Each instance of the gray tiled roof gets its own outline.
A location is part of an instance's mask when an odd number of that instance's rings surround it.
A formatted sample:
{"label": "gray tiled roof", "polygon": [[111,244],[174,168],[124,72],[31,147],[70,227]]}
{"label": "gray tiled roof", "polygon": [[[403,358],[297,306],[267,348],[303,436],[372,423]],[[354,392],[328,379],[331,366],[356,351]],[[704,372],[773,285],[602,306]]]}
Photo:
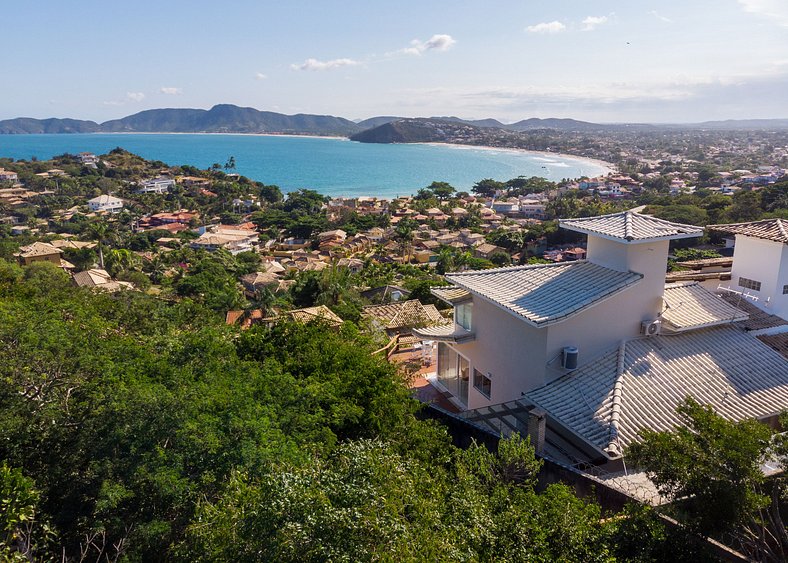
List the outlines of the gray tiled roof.
{"label": "gray tiled roof", "polygon": [[446,279],[478,296],[489,300],[513,314],[521,317],[534,326],[540,327],[559,322],[611,296],[640,281],[643,276],[637,273],[616,271],[587,261],[575,261],[554,264],[512,267],[447,274]]}
{"label": "gray tiled roof", "polygon": [[639,432],[644,429],[659,431],[671,430],[681,423],[674,409],[689,395],[702,404],[709,404],[721,415],[733,421],[770,416],[788,408],[788,360],[752,335],[732,326],[719,326],[671,336],[659,336],[629,341],[599,358],[545,386],[527,393],[527,398],[546,410],[552,418],[611,458],[619,457],[627,445],[637,440]]}
{"label": "gray tiled roof", "polygon": [[667,240],[698,237],[703,236],[703,227],[676,223],[629,211],[618,213],[594,217],[560,220],[560,226],[567,229],[623,242],[646,242],[656,240]]}
{"label": "gray tiled roof", "polygon": [[709,229],[759,238],[788,244],[788,220],[779,218],[751,222],[734,224],[707,225]]}
{"label": "gray tiled roof", "polygon": [[471,331],[465,329],[457,326],[452,322],[447,324],[418,328],[413,328],[412,333],[416,336],[425,340],[432,340],[459,343],[468,342],[475,339],[475,334]]}
{"label": "gray tiled roof", "polygon": [[668,329],[675,332],[745,320],[748,318],[748,314],[727,302],[719,296],[700,286],[697,282],[666,285],[663,297],[666,304],[666,308],[660,318]]}
{"label": "gray tiled roof", "polygon": [[440,299],[450,304],[451,304],[470,299],[472,295],[466,290],[456,286],[443,286],[441,287],[435,287],[431,288],[431,293]]}

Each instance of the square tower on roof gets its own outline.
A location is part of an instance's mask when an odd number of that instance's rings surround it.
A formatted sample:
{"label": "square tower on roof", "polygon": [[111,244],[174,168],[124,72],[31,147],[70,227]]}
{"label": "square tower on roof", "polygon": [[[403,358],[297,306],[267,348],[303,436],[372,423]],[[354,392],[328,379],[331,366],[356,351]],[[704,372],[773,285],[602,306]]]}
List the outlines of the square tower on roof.
{"label": "square tower on roof", "polygon": [[630,211],[592,217],[560,220],[560,226],[566,229],[619,242],[636,244],[657,241],[699,237],[703,235],[703,228],[696,226],[672,222]]}

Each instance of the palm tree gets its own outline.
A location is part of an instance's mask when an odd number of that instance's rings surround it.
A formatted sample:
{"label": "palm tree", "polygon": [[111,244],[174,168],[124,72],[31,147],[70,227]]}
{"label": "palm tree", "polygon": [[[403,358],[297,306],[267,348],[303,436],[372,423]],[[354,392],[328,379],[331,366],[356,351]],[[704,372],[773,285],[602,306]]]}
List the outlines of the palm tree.
{"label": "palm tree", "polygon": [[398,240],[403,250],[403,254],[407,249],[407,257],[405,263],[410,263],[410,244],[414,237],[413,230],[415,223],[413,220],[406,218],[399,222],[395,230],[395,234],[394,238]]}
{"label": "palm tree", "polygon": [[127,270],[134,266],[137,261],[137,256],[133,254],[130,250],[122,248],[110,250],[108,258],[109,258],[111,273],[115,275],[123,270]]}
{"label": "palm tree", "polygon": [[264,315],[270,310],[277,301],[277,298],[274,292],[267,286],[255,288],[254,296],[250,301],[251,308],[256,309],[260,309]]}
{"label": "palm tree", "polygon": [[437,272],[442,275],[452,271],[455,269],[454,256],[454,252],[448,247],[442,247],[439,252],[436,267]]}
{"label": "palm tree", "polygon": [[108,224],[104,221],[92,222],[88,227],[88,229],[92,237],[97,239],[98,243],[99,264],[101,269],[105,269],[104,260],[103,247],[104,239],[108,230]]}
{"label": "palm tree", "polygon": [[333,264],[331,267],[323,270],[320,281],[320,293],[317,299],[317,304],[330,305],[336,305],[343,301],[350,293],[351,281],[349,270],[346,268],[340,268]]}

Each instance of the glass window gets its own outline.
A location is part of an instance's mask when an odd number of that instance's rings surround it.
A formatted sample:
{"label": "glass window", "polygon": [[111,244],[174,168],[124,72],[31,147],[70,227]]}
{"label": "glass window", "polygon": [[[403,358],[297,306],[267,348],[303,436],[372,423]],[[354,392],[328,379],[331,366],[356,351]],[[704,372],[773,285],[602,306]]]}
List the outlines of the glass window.
{"label": "glass window", "polygon": [[738,285],[746,289],[750,289],[756,291],[761,291],[761,282],[759,281],[748,279],[749,278],[740,277],[739,280]]}
{"label": "glass window", "polygon": [[456,398],[467,406],[470,374],[470,365],[468,360],[457,353],[452,347],[445,343],[439,341],[438,346],[438,365],[437,374],[439,382]]}
{"label": "glass window", "polygon": [[474,388],[478,390],[482,395],[489,399],[491,396],[491,384],[492,382],[489,376],[486,375],[474,368]]}
{"label": "glass window", "polygon": [[455,305],[455,322],[466,330],[471,330],[472,320],[472,301],[468,301],[463,303]]}
{"label": "glass window", "polygon": [[783,293],[784,295],[788,294],[788,285],[784,285],[783,288]]}
{"label": "glass window", "polygon": [[457,374],[458,378],[458,397],[463,403],[467,405],[468,401],[469,384],[470,376],[470,362],[465,358],[458,355],[458,370]]}

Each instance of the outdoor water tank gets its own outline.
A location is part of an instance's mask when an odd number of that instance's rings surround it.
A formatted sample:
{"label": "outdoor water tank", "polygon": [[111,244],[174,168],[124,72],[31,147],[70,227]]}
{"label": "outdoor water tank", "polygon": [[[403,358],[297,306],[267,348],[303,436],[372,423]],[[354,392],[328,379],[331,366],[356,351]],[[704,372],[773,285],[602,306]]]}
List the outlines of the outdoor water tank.
{"label": "outdoor water tank", "polygon": [[577,347],[572,346],[568,346],[563,348],[562,363],[562,368],[569,370],[573,370],[577,368],[578,364],[578,356],[579,352]]}

